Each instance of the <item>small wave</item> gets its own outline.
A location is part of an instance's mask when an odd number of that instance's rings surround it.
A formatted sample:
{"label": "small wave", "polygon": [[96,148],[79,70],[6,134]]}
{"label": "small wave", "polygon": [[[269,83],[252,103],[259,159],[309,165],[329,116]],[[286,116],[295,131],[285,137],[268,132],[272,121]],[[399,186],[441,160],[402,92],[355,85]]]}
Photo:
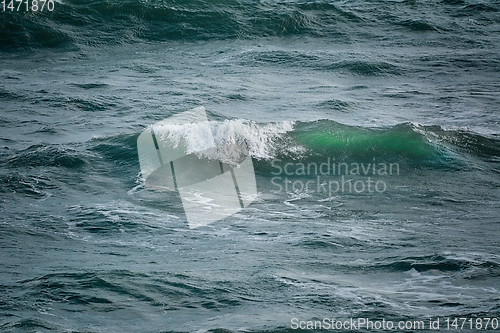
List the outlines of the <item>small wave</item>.
{"label": "small wave", "polygon": [[37,16],[31,16],[26,13],[20,13],[16,12],[0,16],[0,25],[2,28],[0,31],[0,51],[27,51],[39,48],[52,48],[71,47],[73,40],[67,33],[57,28],[50,22],[45,21]]}
{"label": "small wave", "polygon": [[245,65],[255,66],[264,64],[290,66],[303,66],[305,67],[318,66],[316,65],[320,59],[317,55],[313,55],[306,53],[297,51],[277,50],[258,51],[252,50],[244,52],[241,56],[240,62]]}
{"label": "small wave", "polygon": [[406,20],[402,21],[397,23],[397,24],[404,27],[408,28],[411,30],[419,32],[432,31],[439,31],[440,29],[428,22],[420,20]]}
{"label": "small wave", "polygon": [[44,176],[27,176],[17,173],[5,175],[0,175],[0,181],[2,184],[0,191],[0,193],[17,193],[40,200],[47,198],[51,195],[49,191],[56,188],[52,180]]}
{"label": "small wave", "polygon": [[[136,302],[143,302],[153,307],[160,308],[164,311],[199,308],[210,309],[219,309],[236,306],[242,303],[241,298],[233,295],[232,290],[213,284],[207,280],[189,276],[170,274],[160,277],[150,274],[125,270],[112,270],[108,271],[66,272],[53,273],[18,282],[18,287],[28,290],[24,296],[28,299],[36,299],[38,303],[49,305],[54,302],[68,304],[84,309],[90,306],[95,307],[102,311],[107,312],[123,308],[125,303]],[[163,301],[166,297],[169,301],[168,304]]]}
{"label": "small wave", "polygon": [[35,318],[25,318],[13,322],[4,324],[0,326],[0,329],[6,331],[17,330],[19,329],[24,331],[27,330],[31,331],[35,330],[37,331],[41,329],[45,330],[54,331],[58,329],[58,326],[52,323]]}
{"label": "small wave", "polygon": [[398,66],[385,62],[381,61],[377,62],[369,61],[357,61],[348,60],[333,63],[329,65],[325,66],[325,69],[336,70],[346,70],[354,74],[365,76],[371,76],[387,74],[400,74],[401,70]]}
{"label": "small wave", "polygon": [[119,134],[102,137],[95,137],[90,140],[90,149],[95,152],[97,152],[108,159],[117,163],[132,163],[134,166],[138,161],[136,142],[140,133],[126,134],[121,133]]}
{"label": "small wave", "polygon": [[7,90],[0,88],[0,99],[9,100],[15,100],[23,98],[23,96]]}
{"label": "small wave", "polygon": [[334,55],[325,54],[324,56],[307,52],[284,50],[272,50],[260,51],[253,50],[244,52],[239,60],[242,65],[249,66],[255,66],[266,65],[277,66],[275,65],[290,67],[309,68],[324,71],[347,72],[357,75],[366,76],[375,76],[389,74],[401,74],[402,70],[399,66],[383,61],[373,61],[368,59],[358,60],[354,60],[330,61],[329,59],[334,58]]}
{"label": "small wave", "polygon": [[82,157],[82,153],[72,148],[66,147],[61,147],[57,145],[52,145],[40,144],[31,146],[26,149],[22,150],[2,161],[1,162],[9,167],[22,167],[45,166],[51,166],[69,168],[78,168],[84,166],[86,162],[85,158]]}
{"label": "small wave", "polygon": [[343,111],[353,107],[355,103],[336,99],[330,99],[325,101],[324,101],[317,104],[318,107],[330,110]]}
{"label": "small wave", "polygon": [[474,4],[468,5],[463,9],[464,11],[481,12],[498,12],[498,9],[494,7],[487,4],[481,3],[477,3],[479,4]]}
{"label": "small wave", "polygon": [[108,84],[100,83],[93,83],[79,84],[75,83],[71,85],[87,90],[90,89],[97,89],[104,88],[108,87]]}
{"label": "small wave", "polygon": [[470,279],[477,277],[479,270],[489,276],[498,276],[500,273],[500,265],[490,260],[474,260],[462,258],[453,258],[441,255],[433,255],[431,256],[422,256],[402,258],[388,263],[381,263],[375,266],[374,269],[387,269],[393,271],[402,271],[404,272],[411,271],[420,273],[429,271],[444,272],[460,272],[461,278]]}
{"label": "small wave", "polygon": [[463,0],[442,0],[442,3],[452,5],[464,5],[465,3],[465,1]]}

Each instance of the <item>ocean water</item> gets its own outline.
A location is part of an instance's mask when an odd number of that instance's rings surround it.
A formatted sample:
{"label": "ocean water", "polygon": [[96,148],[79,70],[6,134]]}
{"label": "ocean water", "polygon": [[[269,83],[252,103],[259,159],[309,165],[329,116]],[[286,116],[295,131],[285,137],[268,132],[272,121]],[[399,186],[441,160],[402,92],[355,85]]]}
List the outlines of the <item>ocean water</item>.
{"label": "ocean water", "polygon": [[[500,2],[492,0],[323,1],[217,0],[130,0],[56,1],[52,12],[0,12],[0,332],[310,332],[310,329],[294,329],[293,317],[300,321],[347,320],[351,318],[392,321],[423,320],[429,332],[428,321],[440,318],[440,329],[446,331],[445,318],[500,318]],[[196,106],[205,106],[215,140],[247,144],[253,159],[258,193],[257,200],[237,214],[203,227],[189,229],[179,194],[146,189],[137,154],[137,137],[146,127]],[[380,331],[376,329],[321,329],[325,331]],[[204,138],[185,133],[193,143]]]}

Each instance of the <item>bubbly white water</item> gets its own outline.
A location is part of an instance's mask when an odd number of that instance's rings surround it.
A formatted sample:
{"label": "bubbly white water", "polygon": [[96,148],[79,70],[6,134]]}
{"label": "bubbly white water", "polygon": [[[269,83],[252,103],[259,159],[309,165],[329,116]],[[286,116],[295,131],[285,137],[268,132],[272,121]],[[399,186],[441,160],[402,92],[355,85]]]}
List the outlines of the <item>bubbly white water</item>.
{"label": "bubbly white water", "polygon": [[[274,156],[277,148],[276,141],[283,137],[283,134],[287,133],[293,130],[294,126],[294,121],[286,121],[275,123],[259,124],[253,121],[242,119],[233,119],[235,120],[213,121],[209,121],[209,128],[205,123],[165,124],[155,126],[155,132],[166,145],[167,142],[176,148],[181,141],[185,143],[188,154],[202,152],[211,148],[213,140],[218,145],[245,144],[248,148],[250,155],[255,158],[260,159],[268,159]],[[211,133],[206,130],[211,128]]]}

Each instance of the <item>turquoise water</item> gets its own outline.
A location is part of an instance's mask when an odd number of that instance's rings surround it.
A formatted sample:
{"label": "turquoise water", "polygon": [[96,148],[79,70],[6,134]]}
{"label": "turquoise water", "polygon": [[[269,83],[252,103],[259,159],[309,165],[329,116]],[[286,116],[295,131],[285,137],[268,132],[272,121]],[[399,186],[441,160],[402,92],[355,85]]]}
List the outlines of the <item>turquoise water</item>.
{"label": "turquoise water", "polygon": [[[53,13],[0,13],[0,287],[0,331],[11,332],[292,332],[292,319],[309,320],[363,318],[398,321],[459,317],[500,317],[500,254],[499,250],[500,176],[500,80],[499,1],[182,1],[56,1]],[[149,125],[199,105],[205,106],[215,140],[246,143],[253,159],[259,196],[252,204],[235,215],[200,228],[189,229],[178,193],[148,191],[141,176],[136,144],[139,134]]]}

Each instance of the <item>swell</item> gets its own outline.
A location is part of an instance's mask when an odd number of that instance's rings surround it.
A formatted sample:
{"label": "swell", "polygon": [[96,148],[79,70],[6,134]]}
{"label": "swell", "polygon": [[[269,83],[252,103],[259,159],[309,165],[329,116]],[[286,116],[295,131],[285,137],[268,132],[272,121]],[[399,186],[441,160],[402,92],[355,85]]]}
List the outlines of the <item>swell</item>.
{"label": "swell", "polygon": [[[35,16],[24,13],[12,13],[0,16],[0,39],[3,50],[27,50],[42,47],[69,47],[78,45],[96,46],[104,44],[122,44],[136,41],[189,40],[223,39],[301,34],[321,35],[329,31],[322,31],[327,25],[321,21],[349,20],[357,19],[354,14],[343,11],[333,5],[320,4],[315,6],[305,4],[267,3],[248,1],[226,0],[209,2],[197,0],[171,2],[167,1],[142,2],[134,1],[94,1],[90,2],[75,0],[56,2],[54,12],[42,12]],[[309,14],[322,11],[324,18]]]}
{"label": "swell", "polygon": [[397,75],[402,74],[403,70],[401,67],[386,61],[376,61],[368,59],[332,60],[337,56],[334,54],[329,54],[325,52],[320,52],[308,53],[296,51],[274,50],[259,51],[257,50],[246,51],[239,60],[242,65],[249,66],[282,66],[288,68],[292,67],[303,68],[308,68],[325,71],[346,72],[356,75],[367,76],[388,75]]}
{"label": "swell", "polygon": [[277,158],[295,160],[303,158],[323,160],[328,157],[335,157],[339,160],[355,159],[360,160],[384,159],[398,161],[406,161],[413,164],[422,164],[448,167],[470,157],[497,164],[500,157],[500,145],[497,137],[487,137],[465,130],[448,130],[438,126],[426,126],[410,123],[403,123],[391,127],[377,128],[371,128],[345,125],[329,120],[319,120],[311,122],[295,122],[292,130],[279,135],[264,138],[254,137],[245,139],[254,140],[263,140],[267,142],[264,150],[268,155],[252,155],[258,160],[266,160]]}
{"label": "swell", "polygon": [[[53,303],[60,303],[72,306],[77,309],[84,309],[90,306],[104,312],[110,312],[125,308],[127,303],[134,302],[140,302],[164,311],[199,308],[220,310],[227,307],[233,307],[239,305],[244,301],[243,297],[234,296],[232,286],[225,287],[215,284],[208,280],[178,274],[162,273],[160,277],[155,274],[143,273],[125,270],[64,272],[48,274],[25,280],[20,281],[8,287],[11,290],[23,290],[24,299],[39,300],[32,307],[43,305],[48,307]],[[31,306],[13,303],[5,307],[9,310],[21,306],[26,309]],[[168,303],[164,302],[165,298],[169,299]],[[194,279],[197,283],[188,281]]]}
{"label": "swell", "polygon": [[386,270],[390,271],[403,272],[413,270],[420,273],[425,272],[445,272],[454,273],[465,279],[479,279],[487,277],[496,277],[500,275],[500,265],[496,262],[490,260],[467,258],[450,258],[440,255],[430,255],[426,256],[422,256],[399,258],[387,258],[377,263],[363,268],[366,269],[371,269],[375,271]]}
{"label": "swell", "polygon": [[[79,49],[83,47],[174,40],[219,40],[239,38],[302,36],[333,38],[346,43],[369,37],[385,38],[388,30],[401,29],[407,32],[430,33],[461,33],[458,24],[454,23],[455,15],[481,19],[485,25],[495,24],[494,15],[500,10],[496,4],[470,4],[466,2],[446,1],[425,6],[433,6],[433,12],[440,15],[428,15],[424,18],[407,19],[413,8],[404,3],[393,3],[384,7],[368,2],[362,4],[350,3],[334,3],[322,1],[272,2],[233,0],[202,1],[198,0],[166,1],[141,1],[95,0],[90,2],[79,0],[56,1],[54,12],[39,12],[35,15],[24,12],[10,12],[0,16],[0,51],[25,51],[47,48]],[[447,17],[449,23],[443,24],[442,16]],[[459,10],[449,11],[457,5],[461,6]],[[484,20],[485,13],[493,17]]]}
{"label": "swell", "polygon": [[5,160],[2,161],[5,166],[10,167],[25,167],[48,166],[71,168],[79,168],[86,164],[85,158],[76,150],[70,147],[62,147],[54,145],[38,144],[21,150],[14,155],[9,157]]}
{"label": "swell", "polygon": [[[403,123],[391,127],[375,128],[345,125],[329,120],[321,120],[310,122],[300,122],[286,121],[274,123],[258,123],[241,119],[219,121],[211,121],[212,134],[216,142],[231,144],[246,144],[254,161],[266,163],[276,158],[294,161],[306,158],[310,160],[334,157],[339,161],[354,159],[361,161],[374,159],[383,160],[405,161],[417,165],[431,165],[449,167],[463,159],[472,158],[489,163],[496,168],[500,160],[500,139],[496,136],[488,137],[462,129],[448,130],[438,126],[426,126],[409,123]],[[121,134],[93,138],[82,145],[42,143],[18,150],[11,149],[5,150],[0,155],[0,166],[5,170],[20,170],[28,168],[47,168],[72,170],[80,173],[93,172],[101,172],[112,174],[119,170],[128,173],[134,172],[138,168],[137,141],[140,132],[135,133]],[[188,126],[184,128],[176,128],[175,136],[185,139],[189,148],[195,151],[202,138]],[[7,184],[14,180],[19,180],[25,176],[16,176],[11,173],[3,176]]]}

